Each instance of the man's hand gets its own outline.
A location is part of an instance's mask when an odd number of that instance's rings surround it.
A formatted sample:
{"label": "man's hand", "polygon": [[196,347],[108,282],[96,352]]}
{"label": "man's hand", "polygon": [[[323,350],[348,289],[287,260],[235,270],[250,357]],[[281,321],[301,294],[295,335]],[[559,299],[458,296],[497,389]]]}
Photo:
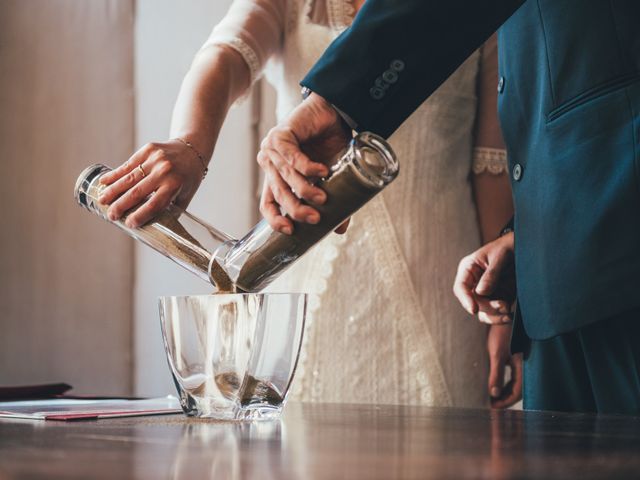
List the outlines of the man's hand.
{"label": "man's hand", "polygon": [[[522,397],[522,377],[523,373],[522,358],[522,354],[511,355],[510,351],[511,325],[490,325],[487,340],[487,347],[490,363],[490,372],[488,380],[488,389],[491,400],[491,404],[492,408],[507,408],[518,402]],[[506,365],[510,367],[510,378],[507,384],[504,386],[505,370]]]}
{"label": "man's hand", "polygon": [[292,220],[314,224],[320,221],[320,213],[310,205],[322,205],[326,200],[326,193],[312,184],[314,180],[328,175],[329,171],[328,163],[347,145],[351,138],[350,130],[344,123],[333,107],[321,97],[313,93],[304,101],[279,125],[271,130],[263,141],[257,159],[259,164],[265,173],[265,180],[259,209],[273,229],[289,235],[293,232]]}
{"label": "man's hand", "polygon": [[515,301],[514,237],[513,232],[485,245],[460,261],[453,289],[455,295],[463,307],[472,315],[477,315],[481,322],[491,324],[503,324],[511,322],[511,309]]}

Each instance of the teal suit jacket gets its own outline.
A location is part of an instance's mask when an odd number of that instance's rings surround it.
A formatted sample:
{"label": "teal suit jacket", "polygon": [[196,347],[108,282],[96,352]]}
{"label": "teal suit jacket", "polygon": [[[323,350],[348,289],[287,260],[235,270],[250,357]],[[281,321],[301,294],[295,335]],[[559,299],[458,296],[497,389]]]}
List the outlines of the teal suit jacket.
{"label": "teal suit jacket", "polygon": [[[353,26],[335,42],[301,83],[324,97],[356,121],[360,127],[388,136],[450,73],[472,51],[517,9],[500,30],[499,43],[500,55],[499,112],[508,150],[515,204],[516,265],[519,307],[526,333],[533,339],[544,339],[640,307],[640,0],[527,0],[518,10],[519,1],[404,0],[401,7],[390,1],[368,0]],[[391,67],[397,59],[406,67],[398,72]]]}

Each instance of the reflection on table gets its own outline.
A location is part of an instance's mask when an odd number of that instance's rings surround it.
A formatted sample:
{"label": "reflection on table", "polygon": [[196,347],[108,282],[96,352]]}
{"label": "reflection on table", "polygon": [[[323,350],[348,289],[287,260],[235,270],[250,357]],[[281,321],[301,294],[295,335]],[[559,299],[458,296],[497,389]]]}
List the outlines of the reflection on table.
{"label": "reflection on table", "polygon": [[414,478],[606,478],[635,476],[640,469],[640,418],[532,412],[453,409],[399,406],[372,406],[292,403],[287,406],[283,420],[278,422],[220,423],[177,416],[109,420],[71,423],[19,421],[0,421],[0,479],[20,477],[75,478],[265,479]]}

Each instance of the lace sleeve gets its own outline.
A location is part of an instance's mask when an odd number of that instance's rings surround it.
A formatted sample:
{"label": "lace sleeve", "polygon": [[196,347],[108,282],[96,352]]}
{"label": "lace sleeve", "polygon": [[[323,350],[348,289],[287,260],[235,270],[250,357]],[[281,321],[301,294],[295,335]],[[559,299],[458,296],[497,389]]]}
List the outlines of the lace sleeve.
{"label": "lace sleeve", "polygon": [[476,147],[473,152],[472,165],[472,170],[474,174],[480,174],[486,172],[496,175],[499,175],[508,171],[507,152],[505,149],[500,149],[480,147]]}
{"label": "lace sleeve", "polygon": [[245,61],[249,69],[251,77],[251,84],[259,78],[269,58],[281,48],[285,22],[286,8],[286,0],[234,0],[227,14],[223,19],[214,29],[202,48],[212,45],[220,44],[229,46],[239,53]]}

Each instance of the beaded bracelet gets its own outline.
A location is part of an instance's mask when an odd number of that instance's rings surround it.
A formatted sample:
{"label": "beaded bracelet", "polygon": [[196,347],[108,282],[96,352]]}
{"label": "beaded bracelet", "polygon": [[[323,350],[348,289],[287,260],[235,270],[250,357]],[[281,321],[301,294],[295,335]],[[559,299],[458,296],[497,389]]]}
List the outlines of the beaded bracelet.
{"label": "beaded bracelet", "polygon": [[179,137],[176,137],[176,139],[192,150],[197,156],[201,162],[204,170],[203,171],[202,179],[204,179],[206,176],[208,172],[208,167],[206,162],[204,158],[198,150],[189,142]]}

